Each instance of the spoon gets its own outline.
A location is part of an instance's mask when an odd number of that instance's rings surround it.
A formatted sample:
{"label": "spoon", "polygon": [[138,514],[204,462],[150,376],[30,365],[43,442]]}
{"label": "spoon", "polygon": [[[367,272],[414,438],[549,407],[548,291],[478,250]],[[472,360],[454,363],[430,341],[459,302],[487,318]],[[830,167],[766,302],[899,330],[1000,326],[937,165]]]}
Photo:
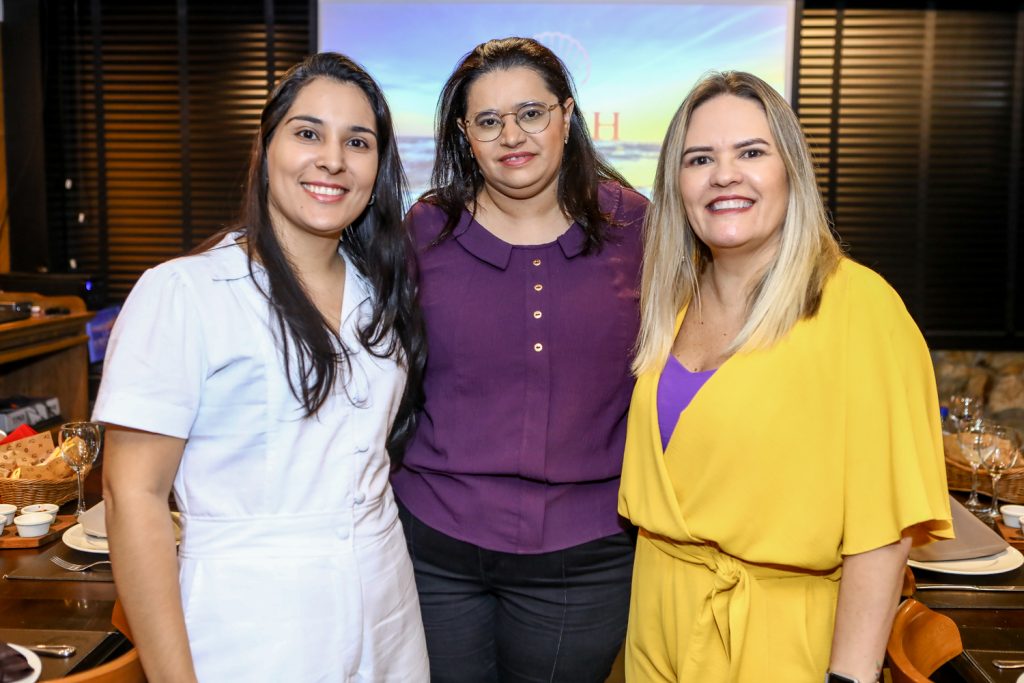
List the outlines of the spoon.
{"label": "spoon", "polygon": [[65,658],[73,656],[76,651],[75,646],[64,644],[41,644],[32,646],[28,645],[22,647],[40,654],[55,657]]}
{"label": "spoon", "polygon": [[1024,668],[1024,660],[1004,659],[993,659],[993,665],[1000,669],[1019,669]]}

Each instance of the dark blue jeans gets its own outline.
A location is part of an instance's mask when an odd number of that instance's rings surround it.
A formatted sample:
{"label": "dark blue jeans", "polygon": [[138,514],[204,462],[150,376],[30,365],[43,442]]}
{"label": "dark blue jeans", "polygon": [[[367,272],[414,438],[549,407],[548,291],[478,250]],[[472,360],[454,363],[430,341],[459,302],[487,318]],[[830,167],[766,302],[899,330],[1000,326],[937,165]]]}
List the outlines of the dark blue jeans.
{"label": "dark blue jeans", "polygon": [[450,537],[423,524],[400,505],[400,513],[415,571],[433,683],[537,683],[544,682],[601,683],[606,679],[625,636],[635,539],[628,531],[559,551],[528,555],[491,551]]}

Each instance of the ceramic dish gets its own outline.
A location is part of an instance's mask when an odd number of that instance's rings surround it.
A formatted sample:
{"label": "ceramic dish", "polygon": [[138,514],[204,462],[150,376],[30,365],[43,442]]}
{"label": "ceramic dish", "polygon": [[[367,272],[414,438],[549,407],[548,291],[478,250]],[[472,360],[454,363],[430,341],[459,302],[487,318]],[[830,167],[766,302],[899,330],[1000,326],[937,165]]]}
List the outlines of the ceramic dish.
{"label": "ceramic dish", "polygon": [[92,536],[86,534],[81,524],[76,524],[65,531],[62,537],[64,544],[74,549],[84,552],[105,554],[109,553],[109,547],[106,539]]}
{"label": "ceramic dish", "polygon": [[[65,531],[62,537],[62,541],[71,548],[85,552],[105,554],[109,553],[109,546],[106,538],[91,535],[85,532],[82,524],[76,524]],[[181,530],[178,513],[171,513],[174,524],[176,542],[180,542]]]}
{"label": "ceramic dish", "polygon": [[52,516],[44,512],[33,512],[15,517],[14,522],[17,528],[18,535],[25,538],[32,538],[44,536],[48,532],[53,520]]}
{"label": "ceramic dish", "polygon": [[12,683],[33,683],[39,679],[42,669],[42,664],[38,656],[34,653],[16,644],[8,643],[9,646],[25,657],[29,665],[32,669],[32,673],[25,677]]}
{"label": "ceramic dish", "polygon": [[1010,546],[1005,550],[995,554],[979,558],[963,560],[932,562],[922,562],[908,559],[908,564],[912,567],[942,573],[964,575],[983,575],[1003,573],[1016,569],[1024,564],[1024,555],[1014,547]]}

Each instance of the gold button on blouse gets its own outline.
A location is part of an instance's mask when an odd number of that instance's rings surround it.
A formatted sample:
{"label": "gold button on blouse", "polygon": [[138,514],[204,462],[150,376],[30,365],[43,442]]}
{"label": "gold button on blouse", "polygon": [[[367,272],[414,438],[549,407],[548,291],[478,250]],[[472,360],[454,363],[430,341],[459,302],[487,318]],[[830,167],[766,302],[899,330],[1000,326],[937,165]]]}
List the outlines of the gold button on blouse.
{"label": "gold button on blouse", "polygon": [[540,343],[535,343],[533,349],[537,352],[539,352],[543,350],[543,345]]}
{"label": "gold button on blouse", "polygon": [[538,283],[534,285],[534,290],[538,292],[542,291],[543,287],[543,285]]}
{"label": "gold button on blouse", "polygon": [[533,259],[532,263],[534,266],[538,266],[542,263],[541,259],[537,258]]}
{"label": "gold button on blouse", "polygon": [[540,319],[542,316],[542,312],[538,310],[533,312],[533,317],[536,319]]}

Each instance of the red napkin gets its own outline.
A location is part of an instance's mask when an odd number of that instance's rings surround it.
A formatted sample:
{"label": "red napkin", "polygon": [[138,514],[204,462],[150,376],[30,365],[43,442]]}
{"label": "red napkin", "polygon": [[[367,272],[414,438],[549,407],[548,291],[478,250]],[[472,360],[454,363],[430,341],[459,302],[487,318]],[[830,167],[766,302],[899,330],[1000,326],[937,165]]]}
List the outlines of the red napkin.
{"label": "red napkin", "polygon": [[36,431],[26,424],[22,424],[0,441],[0,445],[1,445],[15,441],[37,434]]}

